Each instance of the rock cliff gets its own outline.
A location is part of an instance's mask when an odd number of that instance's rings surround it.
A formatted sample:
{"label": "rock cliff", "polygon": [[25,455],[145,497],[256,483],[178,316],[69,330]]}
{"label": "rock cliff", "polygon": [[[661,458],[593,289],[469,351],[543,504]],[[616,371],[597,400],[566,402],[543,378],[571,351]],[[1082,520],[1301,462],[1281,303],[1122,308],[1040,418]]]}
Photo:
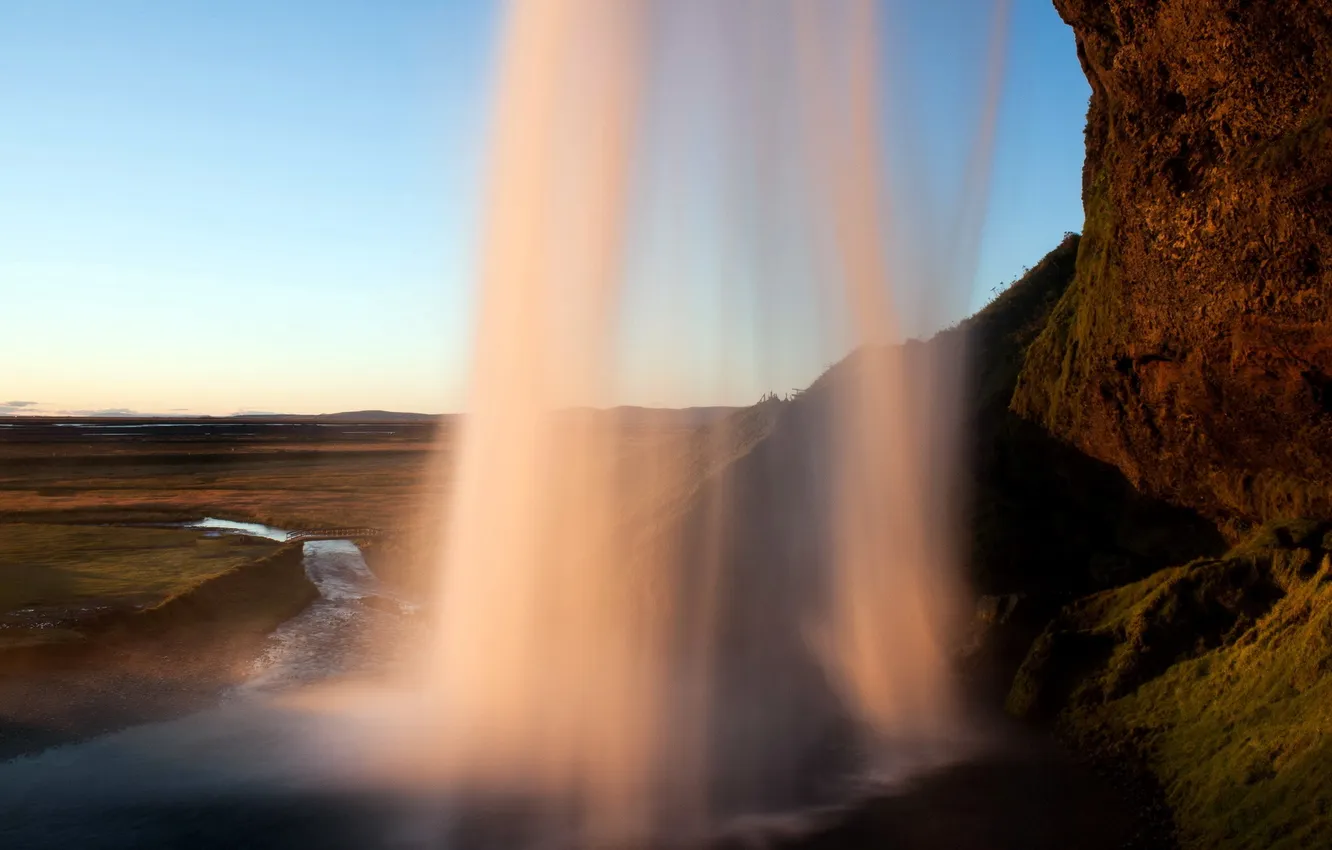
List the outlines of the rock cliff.
{"label": "rock cliff", "polygon": [[1234,535],[1252,523],[1279,517],[1332,514],[1332,66],[1332,4],[1310,0],[1054,0],[1075,33],[1079,57],[1093,90],[1087,121],[1083,195],[1086,219],[1074,280],[1029,351],[1012,402],[1012,410],[1090,455],[1116,466],[1143,492],[1200,511]]}

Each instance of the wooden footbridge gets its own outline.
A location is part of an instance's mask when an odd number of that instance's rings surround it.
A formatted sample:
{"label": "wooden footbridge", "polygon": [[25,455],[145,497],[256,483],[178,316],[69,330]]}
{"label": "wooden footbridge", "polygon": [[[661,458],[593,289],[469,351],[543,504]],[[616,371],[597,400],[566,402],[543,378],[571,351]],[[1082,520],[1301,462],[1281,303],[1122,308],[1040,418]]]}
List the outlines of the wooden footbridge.
{"label": "wooden footbridge", "polygon": [[287,533],[285,540],[289,542],[300,542],[316,540],[351,539],[364,539],[384,536],[392,534],[394,530],[371,527],[346,527],[342,528],[311,529],[291,531]]}

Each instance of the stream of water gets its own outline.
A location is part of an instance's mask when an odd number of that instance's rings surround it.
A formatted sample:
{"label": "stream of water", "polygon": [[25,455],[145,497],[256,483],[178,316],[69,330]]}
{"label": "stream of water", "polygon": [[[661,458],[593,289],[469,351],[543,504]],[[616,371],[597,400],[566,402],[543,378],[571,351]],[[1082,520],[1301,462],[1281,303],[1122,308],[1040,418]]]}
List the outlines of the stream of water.
{"label": "stream of water", "polygon": [[[358,750],[336,745],[356,723],[344,713],[330,717],[316,697],[320,683],[385,669],[395,648],[413,626],[414,606],[380,585],[352,540],[322,540],[303,543],[303,565],[320,598],[274,631],[248,679],[225,693],[216,709],[164,723],[149,724],[0,764],[0,846],[8,848],[54,848],[223,847],[305,846],[306,839],[334,848],[379,846],[367,834],[348,832],[337,811],[325,811],[326,800],[345,793],[356,801],[340,811],[364,813],[371,792],[361,787],[352,795]],[[256,523],[207,518],[184,527],[285,541],[288,531]],[[304,805],[321,811],[314,826],[296,815]],[[302,830],[302,841],[290,844],[293,822]],[[284,825],[273,833],[264,828],[269,816]],[[270,815],[274,806],[286,808],[281,816]]]}
{"label": "stream of water", "polygon": [[[400,634],[418,607],[383,585],[371,571],[356,544],[349,540],[313,540],[302,543],[304,571],[320,595],[305,611],[280,626],[270,638],[264,654],[255,662],[253,675],[234,690],[238,695],[280,691],[299,685],[316,683],[331,678],[383,671],[400,644]],[[264,524],[208,517],[182,526],[226,534],[238,534],[285,542],[292,532]]]}
{"label": "stream of water", "polygon": [[[0,847],[122,849],[130,847],[189,846],[289,846],[283,833],[266,834],[257,821],[269,805],[301,806],[337,790],[337,776],[354,774],[352,751],[328,745],[330,737],[346,734],[346,717],[339,718],[334,731],[327,716],[309,702],[309,691],[320,682],[386,667],[389,651],[410,626],[412,607],[382,587],[351,540],[305,541],[303,566],[321,597],[274,632],[248,679],[226,693],[216,709],[163,723],[154,723],[0,764]],[[282,541],[289,532],[261,524],[207,518],[184,526]],[[327,846],[362,846],[359,840],[341,845],[348,835],[333,827]],[[230,816],[212,809],[218,801],[233,801]],[[338,819],[326,813],[320,822],[332,826]],[[322,828],[308,832],[310,839],[322,834]]]}

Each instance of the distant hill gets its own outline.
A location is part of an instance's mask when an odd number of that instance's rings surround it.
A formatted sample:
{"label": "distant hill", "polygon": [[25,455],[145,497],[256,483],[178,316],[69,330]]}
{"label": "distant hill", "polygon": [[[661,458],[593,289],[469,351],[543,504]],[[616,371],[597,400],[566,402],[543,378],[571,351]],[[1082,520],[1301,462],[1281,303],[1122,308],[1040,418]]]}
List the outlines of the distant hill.
{"label": "distant hill", "polygon": [[379,410],[363,410],[321,414],[287,414],[263,413],[241,414],[223,418],[248,421],[325,421],[330,420],[352,422],[425,422],[448,417],[454,414],[441,415],[409,412],[399,412]]}
{"label": "distant hill", "polygon": [[386,422],[427,421],[440,418],[447,415],[428,414],[409,412],[399,412],[379,410],[362,410],[318,415],[312,418],[322,419],[343,420],[366,422]]}
{"label": "distant hill", "polygon": [[[636,406],[621,406],[609,409],[622,423],[638,426],[679,427],[698,427],[718,421],[742,409],[738,407],[708,406],[681,408],[655,408]],[[307,415],[295,414],[243,414],[225,418],[249,421],[333,421],[367,423],[385,423],[426,422],[451,419],[462,414],[432,414],[375,410],[362,410],[332,413]],[[592,409],[579,408],[581,413]]]}

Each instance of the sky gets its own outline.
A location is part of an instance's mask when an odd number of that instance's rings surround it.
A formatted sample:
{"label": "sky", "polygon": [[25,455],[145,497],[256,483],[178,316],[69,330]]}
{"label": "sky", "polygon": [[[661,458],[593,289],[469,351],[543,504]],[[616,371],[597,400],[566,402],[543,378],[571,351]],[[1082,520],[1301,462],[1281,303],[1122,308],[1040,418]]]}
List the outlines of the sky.
{"label": "sky", "polygon": [[[449,411],[464,405],[480,224],[479,210],[500,4],[491,0],[227,0],[0,0],[0,412],[309,413],[365,409]],[[1071,32],[1046,0],[1014,0],[985,222],[969,296],[941,324],[977,308],[1081,224],[1082,129],[1089,90],[1078,66]],[[947,28],[925,24],[897,35],[897,78],[949,84]],[[936,100],[930,114],[920,114],[922,159],[964,137],[959,110]],[[955,13],[973,0],[950,0]]]}

